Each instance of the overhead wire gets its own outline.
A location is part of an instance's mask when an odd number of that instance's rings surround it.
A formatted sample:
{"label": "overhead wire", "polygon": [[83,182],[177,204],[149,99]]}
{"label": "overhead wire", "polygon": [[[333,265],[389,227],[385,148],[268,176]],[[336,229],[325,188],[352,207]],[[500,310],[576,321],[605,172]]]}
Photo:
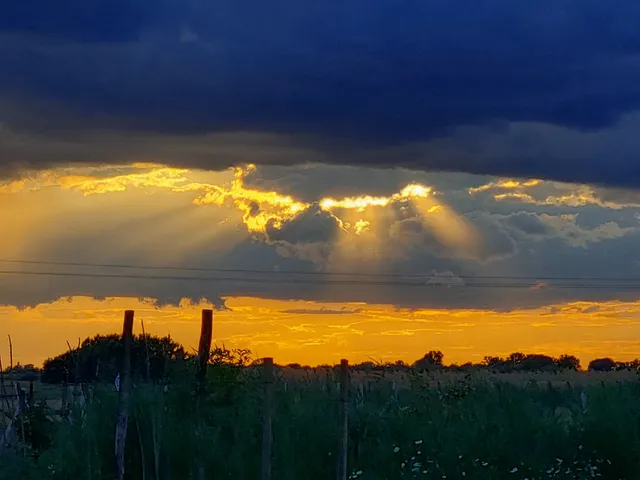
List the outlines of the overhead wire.
{"label": "overhead wire", "polygon": [[431,279],[427,282],[408,281],[370,280],[346,280],[334,279],[330,280],[299,278],[282,278],[274,279],[250,277],[215,277],[193,276],[157,275],[133,274],[95,273],[47,271],[11,270],[0,270],[0,275],[16,275],[66,277],[105,279],[163,280],[172,281],[229,282],[264,284],[282,284],[339,285],[366,286],[388,286],[431,288],[493,288],[560,289],[601,289],[614,290],[640,289],[640,283],[614,284],[554,284],[550,285],[535,283],[501,283],[497,282],[463,283],[433,282]]}
{"label": "overhead wire", "polygon": [[[374,272],[307,271],[301,270],[278,270],[203,267],[194,267],[150,265],[102,263],[68,262],[54,261],[32,260],[0,259],[0,263],[48,266],[95,268],[105,268],[139,270],[155,270],[195,272],[278,275],[289,275],[343,277],[370,277],[393,278],[423,278],[432,279],[436,278],[447,279],[446,275],[437,276],[433,274]],[[636,282],[640,285],[640,277],[601,277],[579,276],[537,276],[493,275],[452,275],[451,279],[456,278],[463,280],[472,280],[543,281],[565,281]],[[165,277],[173,280],[176,277]],[[9,271],[13,274],[18,271]],[[157,278],[151,276],[145,278]]]}

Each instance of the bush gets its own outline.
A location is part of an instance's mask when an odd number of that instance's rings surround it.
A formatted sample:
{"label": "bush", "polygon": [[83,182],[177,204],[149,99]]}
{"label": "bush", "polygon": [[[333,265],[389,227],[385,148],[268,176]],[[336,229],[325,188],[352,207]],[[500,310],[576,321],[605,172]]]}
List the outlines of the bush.
{"label": "bush", "polygon": [[596,359],[591,361],[588,366],[588,370],[593,371],[613,371],[616,367],[616,363],[613,359],[609,358],[602,358]]}

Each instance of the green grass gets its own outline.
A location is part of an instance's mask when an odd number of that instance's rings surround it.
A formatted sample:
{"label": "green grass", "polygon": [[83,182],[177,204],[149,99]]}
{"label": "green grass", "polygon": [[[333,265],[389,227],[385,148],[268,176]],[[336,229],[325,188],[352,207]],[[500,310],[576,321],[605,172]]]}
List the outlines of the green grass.
{"label": "green grass", "polygon": [[[357,478],[376,480],[413,478],[482,479],[587,478],[640,479],[640,382],[632,379],[618,382],[588,382],[581,387],[563,383],[514,382],[504,377],[439,375],[440,387],[422,376],[408,375],[393,394],[393,376],[366,382],[354,382],[350,400],[349,471]],[[195,398],[191,376],[184,371],[166,394],[160,386],[137,384],[133,398],[127,445],[127,470],[129,479],[197,479],[200,466],[208,479],[259,479],[262,385],[255,369],[211,368],[207,397]],[[39,440],[25,453],[19,448],[13,461],[1,462],[0,479],[113,479],[113,436],[117,397],[111,385],[99,386],[84,411],[71,411],[73,421],[46,420],[47,407],[34,408],[31,433]],[[329,375],[277,381],[275,394],[273,478],[281,480],[335,478],[339,426],[337,378],[330,371]],[[582,389],[588,397],[586,412],[581,401]]]}

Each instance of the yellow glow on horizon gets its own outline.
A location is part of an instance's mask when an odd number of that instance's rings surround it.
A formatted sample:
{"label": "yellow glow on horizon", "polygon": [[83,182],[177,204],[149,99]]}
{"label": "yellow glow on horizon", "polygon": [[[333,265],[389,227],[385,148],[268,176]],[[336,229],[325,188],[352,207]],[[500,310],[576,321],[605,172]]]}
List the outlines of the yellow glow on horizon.
{"label": "yellow glow on horizon", "polygon": [[[640,302],[576,302],[508,312],[466,309],[399,309],[393,306],[357,303],[333,303],[292,300],[273,300],[251,297],[230,297],[226,301],[230,310],[215,312],[214,342],[232,348],[250,348],[256,357],[271,356],[280,364],[293,363],[309,364],[336,363],[343,357],[355,363],[371,359],[415,361],[431,348],[444,351],[446,363],[478,362],[486,355],[505,355],[517,351],[558,356],[565,353],[577,355],[585,365],[593,358],[607,356],[620,360],[630,360],[640,355],[640,339]],[[183,301],[179,306],[157,307],[150,299],[112,298],[101,300],[84,297],[74,297],[22,310],[0,306],[0,338],[12,334],[16,362],[40,364],[46,358],[65,352],[67,340],[73,344],[81,337],[120,332],[124,309],[134,309],[136,313],[135,331],[139,333],[139,321],[144,320],[147,331],[155,335],[170,335],[189,349],[197,347],[201,308],[210,308],[209,304]],[[6,345],[0,343],[0,355],[6,356]]]}

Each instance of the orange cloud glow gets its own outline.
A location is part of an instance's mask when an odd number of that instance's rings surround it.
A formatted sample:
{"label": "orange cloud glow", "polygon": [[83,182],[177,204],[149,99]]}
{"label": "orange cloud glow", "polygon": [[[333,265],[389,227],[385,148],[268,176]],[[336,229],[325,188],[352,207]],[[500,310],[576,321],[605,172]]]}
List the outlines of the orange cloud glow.
{"label": "orange cloud glow", "polygon": [[[506,313],[483,310],[399,310],[389,305],[344,304],[274,300],[246,297],[227,298],[228,311],[215,312],[214,341],[232,348],[249,348],[258,356],[272,356],[280,363],[320,364],[337,362],[341,358],[349,358],[353,363],[372,359],[388,361],[397,360],[414,361],[431,349],[443,350],[446,362],[480,361],[484,355],[505,355],[513,351],[545,353],[556,356],[565,353],[578,355],[585,364],[595,357],[608,355],[620,360],[628,360],[638,356],[640,337],[640,303],[608,302],[604,303],[578,302]],[[77,339],[101,333],[120,332],[123,310],[134,308],[137,320],[143,319],[147,330],[154,334],[169,334],[190,349],[197,346],[200,310],[209,305],[184,302],[178,306],[158,308],[151,301],[127,298],[96,299],[77,297],[22,310],[0,306],[0,339],[12,334],[17,362],[40,364],[45,358],[65,351],[67,341],[73,344]],[[0,353],[6,358],[8,347],[0,345]]]}

